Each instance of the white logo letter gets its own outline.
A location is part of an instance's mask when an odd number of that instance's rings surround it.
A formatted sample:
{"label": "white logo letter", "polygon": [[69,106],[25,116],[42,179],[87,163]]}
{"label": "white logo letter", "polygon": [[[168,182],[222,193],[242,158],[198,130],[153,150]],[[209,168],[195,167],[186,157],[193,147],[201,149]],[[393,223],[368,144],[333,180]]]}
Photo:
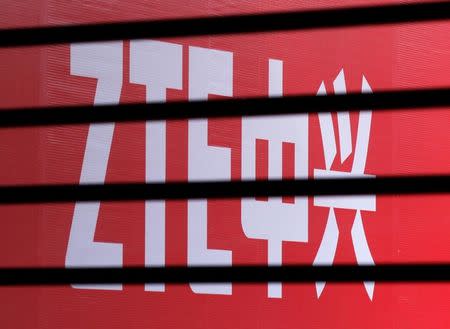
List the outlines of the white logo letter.
{"label": "white logo letter", "polygon": [[[166,88],[182,89],[182,46],[170,43],[155,41],[130,41],[130,82],[145,85],[146,89],[146,102],[166,102]],[[145,201],[145,266],[165,266],[165,201]],[[146,182],[166,182],[166,122],[146,122],[146,154],[145,158]],[[164,284],[145,284],[145,291],[165,291]]]}
{"label": "white logo letter", "polygon": [[[233,60],[232,53],[228,52],[189,46],[189,100],[206,100],[209,94],[232,96],[233,77]],[[230,150],[222,147],[208,146],[208,119],[199,120],[189,120],[188,133],[188,175],[190,181],[207,180],[230,180],[231,154]],[[188,200],[188,266],[197,265],[211,266],[216,265],[232,265],[232,253],[228,250],[207,249],[207,200]],[[214,294],[223,294],[230,295],[232,291],[231,283],[219,284],[191,284],[191,288],[195,293]]]}
{"label": "white logo letter", "polygon": [[[86,77],[97,78],[97,84],[94,105],[103,104],[118,104],[120,99],[122,84],[122,77],[123,53],[122,42],[104,42],[106,43],[71,44],[71,74]],[[122,244],[118,243],[94,242],[94,236],[99,212],[100,202],[76,202],[66,256],[66,267],[88,267],[103,266],[122,267]],[[100,124],[90,124],[81,172],[80,184],[99,183],[104,183],[114,128],[114,123],[104,123]],[[122,290],[122,284],[102,284],[100,285],[71,285],[75,288]]]}

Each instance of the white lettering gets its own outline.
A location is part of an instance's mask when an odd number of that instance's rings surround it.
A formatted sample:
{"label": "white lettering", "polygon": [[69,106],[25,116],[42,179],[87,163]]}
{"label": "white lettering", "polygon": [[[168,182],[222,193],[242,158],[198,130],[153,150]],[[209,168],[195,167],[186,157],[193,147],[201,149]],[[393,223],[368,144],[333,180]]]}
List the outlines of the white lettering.
{"label": "white lettering", "polygon": [[[232,96],[233,78],[233,60],[232,53],[223,51],[193,47],[189,47],[189,100],[206,100],[209,94]],[[208,180],[230,180],[231,156],[231,151],[225,148],[208,145],[208,119],[199,120],[189,120],[188,133],[188,171],[189,181]],[[232,265],[232,253],[228,250],[207,249],[207,200],[188,200],[188,266],[203,265],[207,266],[222,265]],[[219,284],[191,284],[192,290],[197,293],[230,295],[232,291],[231,283]]]}
{"label": "white lettering", "polygon": [[[157,102],[166,102],[166,88],[182,89],[182,45],[156,41],[130,41],[130,82],[145,85],[146,89],[146,103]],[[149,201],[145,201],[145,266],[165,266],[165,201]],[[146,143],[145,168],[146,182],[166,182],[166,122],[150,122],[146,123]],[[163,292],[165,289],[164,284],[145,284],[145,291],[158,291]]]}
{"label": "white lettering", "polygon": [[[294,178],[307,178],[308,172],[308,115],[290,115],[288,116],[260,117],[244,117],[242,124],[242,178],[246,180],[256,180],[256,139],[268,140],[268,179],[282,179],[282,161],[283,157],[282,144],[286,142],[294,144]],[[282,241],[308,242],[308,205],[306,197],[295,197],[294,203],[284,203],[280,197],[272,197],[267,201],[244,198],[242,202],[242,227],[247,237],[255,239],[263,239],[268,241],[268,265],[282,265]],[[278,60],[269,60],[269,97],[276,97],[282,96],[282,88],[283,62]],[[269,297],[281,298],[282,294],[281,283],[269,283],[268,292]]]}
{"label": "white lettering", "polygon": [[[70,49],[71,53],[70,64],[71,74],[84,77],[97,78],[97,86],[93,105],[106,104],[118,104],[120,99],[122,84],[122,77],[123,53],[122,42],[106,42],[104,43],[73,44]],[[94,238],[100,205],[100,202],[76,202],[66,256],[65,267],[85,267],[106,266],[121,267],[123,262],[122,249],[121,243],[94,242]],[[104,183],[114,129],[114,123],[90,124],[79,184]],[[122,284],[79,285],[74,283],[73,288],[90,289],[122,290]]]}

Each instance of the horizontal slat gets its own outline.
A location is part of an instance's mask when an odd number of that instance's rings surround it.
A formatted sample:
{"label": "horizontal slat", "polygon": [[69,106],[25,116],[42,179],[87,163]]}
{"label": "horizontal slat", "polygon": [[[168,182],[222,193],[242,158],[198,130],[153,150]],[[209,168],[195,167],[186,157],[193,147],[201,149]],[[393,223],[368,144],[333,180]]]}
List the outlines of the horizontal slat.
{"label": "horizontal slat", "polygon": [[404,4],[336,9],[330,9],[261,14],[198,18],[125,22],[101,24],[77,25],[32,28],[6,29],[0,30],[0,47],[43,45],[62,43],[130,39],[174,37],[208,35],[218,35],[236,33],[263,32],[289,30],[295,30],[376,25],[398,23],[441,20],[450,18],[450,2],[435,2],[430,3]]}
{"label": "horizontal slat", "polygon": [[434,193],[450,193],[450,175],[442,176],[391,177],[367,178],[296,180],[247,181],[215,182],[167,183],[125,183],[90,185],[48,185],[26,186],[0,186],[0,204],[43,203],[54,202],[94,201],[99,200],[107,201],[152,200],[170,199],[237,198],[243,197],[295,195],[301,196],[314,195],[356,195],[379,194],[411,194]]}
{"label": "horizontal slat", "polygon": [[91,123],[112,122],[130,122],[144,120],[159,120],[201,118],[210,118],[242,116],[279,115],[337,111],[360,110],[397,110],[444,107],[450,107],[450,89],[431,89],[377,92],[373,94],[352,93],[344,95],[317,96],[313,95],[293,96],[278,98],[256,98],[185,102],[178,102],[143,104],[134,104],[91,106],[78,106],[14,109],[8,109],[0,110],[0,127],[11,127]]}
{"label": "horizontal slat", "polygon": [[75,283],[81,284],[92,283],[126,283],[130,284],[149,283],[170,283],[179,284],[191,282],[219,282],[258,283],[275,281],[304,283],[317,281],[340,282],[368,281],[387,282],[423,282],[450,281],[450,264],[391,264],[389,265],[365,266],[344,265],[320,266],[299,265],[295,266],[270,266],[196,267],[177,267],[155,268],[134,267],[122,268],[22,268],[0,269],[0,286],[9,285],[55,285]]}

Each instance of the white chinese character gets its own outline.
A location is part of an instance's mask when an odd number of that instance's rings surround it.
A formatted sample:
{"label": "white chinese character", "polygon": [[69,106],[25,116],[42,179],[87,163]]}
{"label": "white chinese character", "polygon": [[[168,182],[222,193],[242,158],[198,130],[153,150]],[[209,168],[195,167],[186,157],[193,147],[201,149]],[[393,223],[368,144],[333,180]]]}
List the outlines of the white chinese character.
{"label": "white chinese character", "polygon": [[[308,168],[308,115],[285,115],[272,117],[244,117],[242,124],[242,178],[248,180],[256,180],[256,140],[266,140],[268,145],[268,179],[282,179],[283,165],[286,158],[283,154],[283,145],[292,144],[294,151],[294,179],[307,178]],[[294,203],[284,203],[280,197],[271,197],[266,201],[253,198],[242,198],[242,226],[245,234],[248,238],[268,240],[268,265],[282,265],[282,241],[307,242],[308,238],[308,202],[306,197],[295,197]],[[269,64],[269,97],[282,96],[282,61],[270,59]],[[272,298],[282,298],[282,287],[280,282],[270,282],[268,288],[268,296]]]}
{"label": "white chinese character", "polygon": [[[362,195],[360,196],[318,196],[314,198],[314,206],[329,207],[329,214],[324,234],[318,252],[312,265],[332,265],[336,250],[339,234],[334,208],[347,209],[355,209],[356,213],[351,232],[352,240],[358,265],[375,265],[366,238],[361,216],[361,210],[370,211],[376,211],[376,195]],[[314,178],[340,178],[363,177],[375,177],[364,173],[367,155],[371,121],[371,110],[360,111],[359,118],[357,136],[354,152],[354,159],[351,172],[342,172],[330,170],[336,155],[336,142],[331,113],[319,113],[319,120],[324,150],[326,170],[314,169]],[[352,152],[352,143],[349,112],[338,112],[339,142],[341,154],[341,161],[344,162]],[[335,94],[346,94],[346,88],[344,71],[342,69],[332,84]],[[374,283],[365,281],[364,285],[369,298],[373,299]],[[371,88],[363,75],[362,82],[362,93],[371,93]],[[316,290],[318,299],[325,286],[325,282],[316,282]],[[318,90],[318,95],[326,95],[326,90],[323,81]]]}

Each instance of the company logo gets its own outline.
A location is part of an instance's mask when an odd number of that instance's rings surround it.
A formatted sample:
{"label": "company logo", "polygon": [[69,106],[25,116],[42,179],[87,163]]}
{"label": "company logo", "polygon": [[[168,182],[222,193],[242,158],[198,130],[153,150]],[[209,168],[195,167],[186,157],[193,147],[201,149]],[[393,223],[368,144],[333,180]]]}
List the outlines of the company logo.
{"label": "company logo", "polygon": [[[308,177],[308,115],[287,115],[272,117],[242,118],[241,163],[242,179],[279,179]],[[247,238],[267,240],[268,265],[282,265],[282,241],[308,243],[308,198],[302,197],[264,198],[244,198],[241,204],[241,225]],[[146,86],[146,102],[165,102],[167,88],[182,90],[183,64],[183,46],[171,42],[147,41],[130,41],[129,71],[131,83]],[[71,46],[70,65],[72,75],[95,78],[97,82],[94,104],[119,103],[123,81],[123,42],[108,42],[92,44],[75,44]],[[123,247],[121,243],[95,242],[94,238],[99,212],[100,202],[76,202],[66,256],[66,267],[123,266]],[[319,114],[320,127],[324,148],[326,169],[314,169],[314,178],[368,176],[364,172],[370,132],[371,111],[362,111],[359,116],[356,146],[352,147],[349,112],[339,112],[338,117],[340,153],[343,162],[353,151],[354,161],[351,172],[338,172],[330,169],[336,154],[336,145],[331,113]],[[233,52],[190,46],[188,50],[189,100],[206,100],[210,94],[233,97]],[[334,208],[357,209],[352,231],[352,239],[358,264],[374,264],[366,238],[361,216],[361,210],[375,211],[375,196],[342,197],[314,197],[314,206],[329,208],[328,220],[323,238],[313,264],[332,265],[339,235]],[[231,180],[231,152],[229,148],[208,145],[208,119],[188,121],[188,180]],[[207,227],[208,223],[207,200],[188,200],[187,262],[189,266],[200,265],[221,265],[232,266],[232,250],[207,248]],[[90,124],[79,184],[104,183],[115,123]],[[164,201],[145,201],[145,266],[165,266],[166,222]],[[146,122],[145,170],[147,182],[166,182],[166,122]],[[283,96],[283,60],[268,59],[268,97]],[[232,295],[232,283],[213,284],[190,284],[192,291],[201,294]],[[270,282],[268,288],[268,298],[282,298],[282,283]],[[346,87],[343,69],[334,81],[334,93],[345,93]],[[121,290],[122,284],[106,285],[73,285],[73,288]],[[165,292],[165,284],[146,284],[144,290],[154,292]],[[366,290],[371,300],[373,296],[374,282],[364,282]],[[370,92],[370,86],[363,76],[361,92]],[[318,298],[322,292],[326,283],[320,282],[315,284]],[[323,96],[326,92],[323,82],[319,88],[318,94]],[[264,154],[265,167],[260,165],[260,154]]]}

